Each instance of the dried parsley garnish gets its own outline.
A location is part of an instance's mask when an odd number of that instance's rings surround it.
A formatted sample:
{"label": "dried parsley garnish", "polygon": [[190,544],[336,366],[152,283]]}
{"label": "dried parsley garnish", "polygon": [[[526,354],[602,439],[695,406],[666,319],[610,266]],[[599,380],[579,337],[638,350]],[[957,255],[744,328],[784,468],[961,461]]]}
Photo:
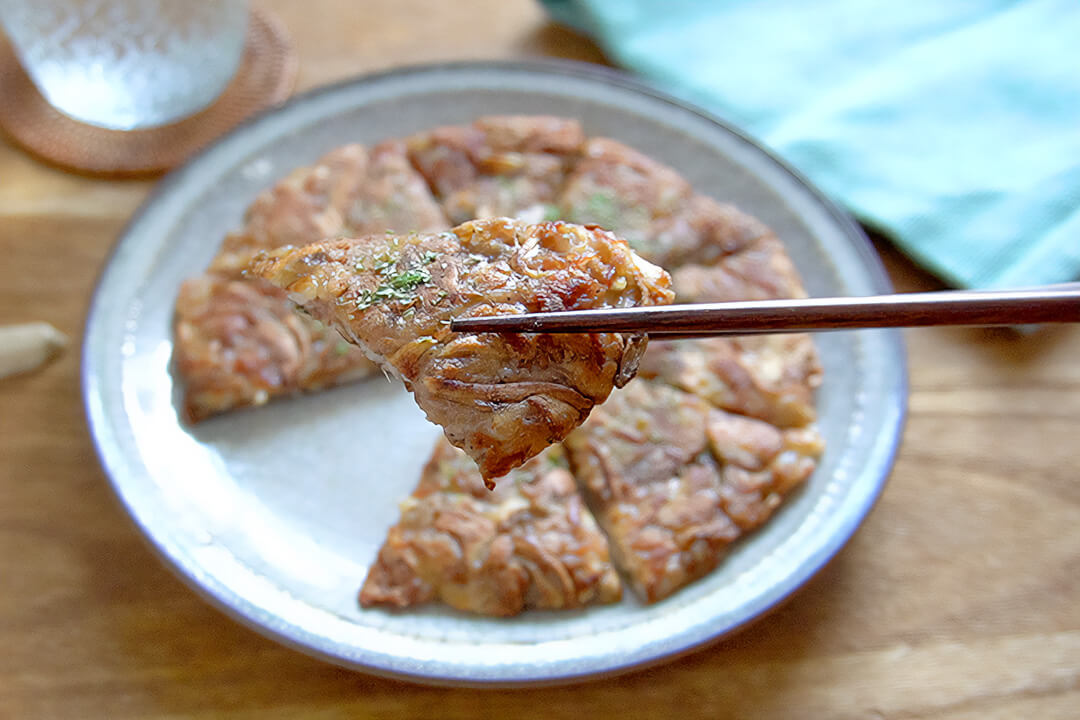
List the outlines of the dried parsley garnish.
{"label": "dried parsley garnish", "polygon": [[425,270],[417,268],[417,269],[408,270],[390,278],[388,282],[389,286],[396,291],[403,292],[409,292],[416,289],[420,285],[429,282],[431,278],[430,274]]}
{"label": "dried parsley garnish", "polygon": [[397,258],[384,257],[383,259],[376,262],[373,268],[374,271],[381,274],[386,270],[397,265]]}
{"label": "dried parsley garnish", "polygon": [[431,276],[427,271],[420,268],[414,268],[389,277],[373,290],[363,290],[357,293],[356,302],[357,309],[366,309],[377,303],[388,300],[405,301],[416,301],[414,292],[419,286],[431,281]]}

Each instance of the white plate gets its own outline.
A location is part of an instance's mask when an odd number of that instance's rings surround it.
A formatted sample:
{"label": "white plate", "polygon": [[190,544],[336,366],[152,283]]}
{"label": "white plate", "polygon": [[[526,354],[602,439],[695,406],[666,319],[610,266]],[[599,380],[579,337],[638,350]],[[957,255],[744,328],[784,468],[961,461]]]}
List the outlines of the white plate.
{"label": "white plate", "polygon": [[719,570],[660,604],[645,606],[629,597],[620,604],[577,612],[529,612],[512,619],[484,619],[434,607],[401,613],[359,609],[356,593],[397,511],[397,502],[410,492],[436,434],[403,389],[379,377],[340,389],[217,418],[190,429],[177,420],[177,388],[170,370],[172,307],[180,282],[206,267],[225,232],[240,225],[244,207],[273,180],[348,141],[369,143],[489,113],[555,114],[580,118],[588,134],[613,136],[680,170],[697,190],[734,203],[767,222],[783,237],[811,295],[859,295],[890,291],[887,280],[866,239],[851,221],[789,169],[730,127],[611,71],[568,63],[470,64],[405,69],[316,90],[244,125],[164,180],[123,233],[100,279],[86,330],[83,371],[85,405],[103,465],[129,512],[168,563],[208,598],[257,630],[311,654],[347,666],[425,682],[479,684],[549,682],[609,673],[668,657],[730,632],[779,603],[818,570],[847,540],[878,495],[890,467],[905,410],[906,378],[901,340],[894,330],[818,335],[826,379],[817,400],[828,449],[814,477],[760,532],[738,544]]}

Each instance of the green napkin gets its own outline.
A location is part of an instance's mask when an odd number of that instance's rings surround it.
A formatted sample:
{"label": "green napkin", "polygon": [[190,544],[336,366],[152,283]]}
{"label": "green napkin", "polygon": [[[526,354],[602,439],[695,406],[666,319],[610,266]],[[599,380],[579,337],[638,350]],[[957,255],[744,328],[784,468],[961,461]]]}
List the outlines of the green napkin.
{"label": "green napkin", "polygon": [[887,234],[911,256],[951,283],[972,287],[1013,286],[1072,280],[1080,277],[1080,3],[1076,0],[914,0],[910,2],[867,0],[541,0],[555,18],[592,36],[615,62],[741,126],[797,168],[866,223]]}

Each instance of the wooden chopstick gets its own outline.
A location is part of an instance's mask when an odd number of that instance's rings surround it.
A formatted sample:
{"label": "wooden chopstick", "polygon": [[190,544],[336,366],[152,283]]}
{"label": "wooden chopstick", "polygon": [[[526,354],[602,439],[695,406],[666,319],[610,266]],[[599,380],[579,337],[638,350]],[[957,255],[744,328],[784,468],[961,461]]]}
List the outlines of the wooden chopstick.
{"label": "wooden chopstick", "polygon": [[462,318],[451,320],[450,330],[461,332],[569,333],[592,332],[623,332],[646,333],[652,336],[713,336],[896,327],[917,327],[950,325],[985,326],[1080,322],[1080,284],[1072,283],[1017,290],[948,291],[856,297],[812,298],[557,312]]}

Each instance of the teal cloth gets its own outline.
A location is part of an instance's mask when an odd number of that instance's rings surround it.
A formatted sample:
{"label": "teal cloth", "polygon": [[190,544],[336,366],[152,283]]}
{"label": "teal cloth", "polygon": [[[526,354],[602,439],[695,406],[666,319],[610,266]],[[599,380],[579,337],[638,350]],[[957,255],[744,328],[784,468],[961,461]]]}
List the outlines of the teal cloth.
{"label": "teal cloth", "polygon": [[1012,286],[1073,280],[1080,277],[1080,0],[712,0],[541,0],[555,19],[592,36],[612,61],[738,125],[804,173],[867,224],[887,234],[911,256],[954,285],[977,287]]}

